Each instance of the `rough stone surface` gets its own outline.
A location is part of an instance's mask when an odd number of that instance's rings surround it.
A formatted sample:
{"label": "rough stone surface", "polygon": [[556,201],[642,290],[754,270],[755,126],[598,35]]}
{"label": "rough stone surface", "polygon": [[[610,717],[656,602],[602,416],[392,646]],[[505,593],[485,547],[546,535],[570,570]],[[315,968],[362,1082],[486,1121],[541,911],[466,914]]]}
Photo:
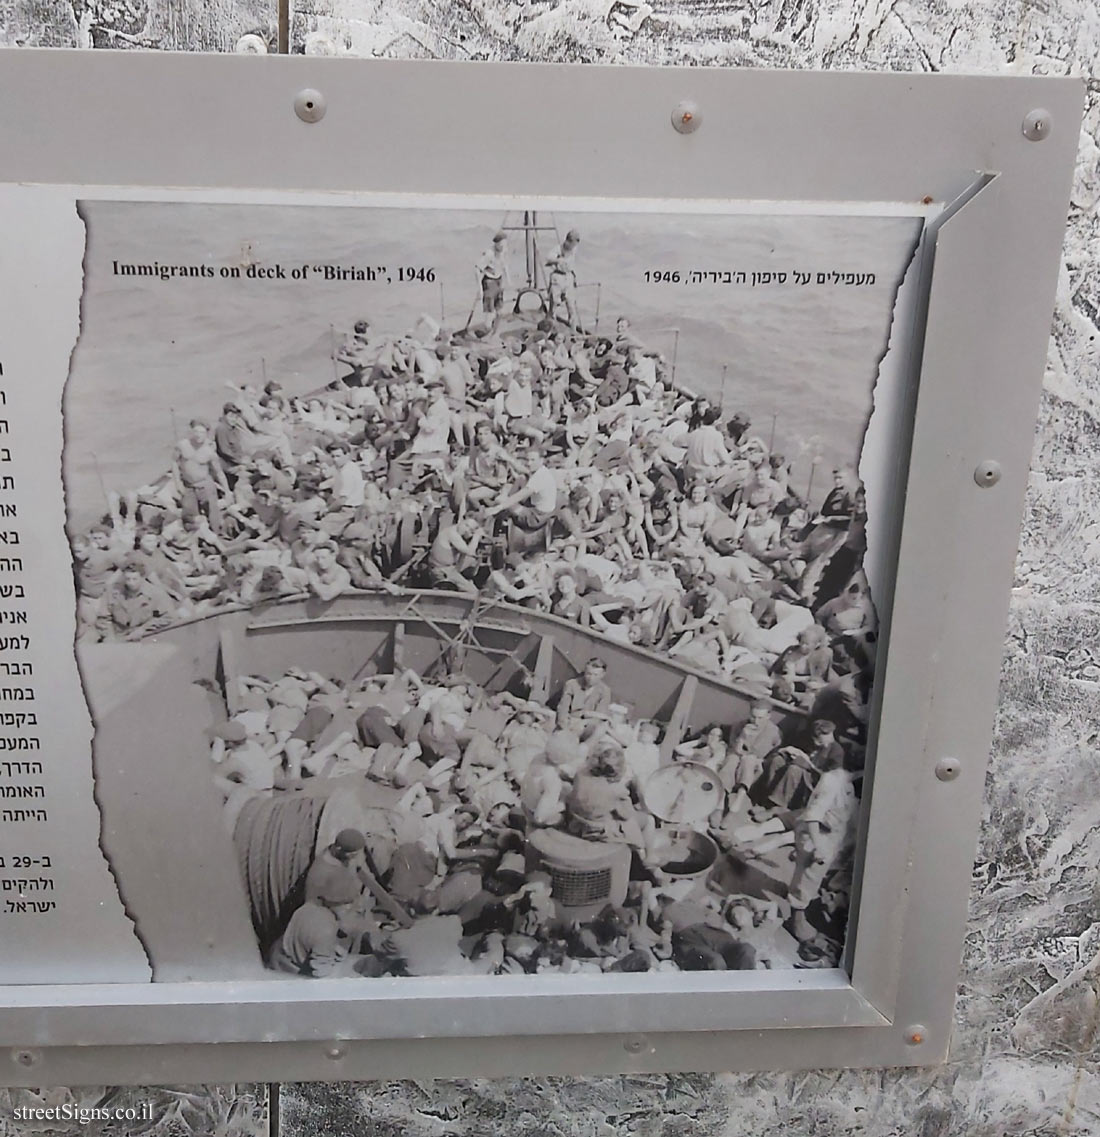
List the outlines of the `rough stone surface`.
{"label": "rough stone surface", "polygon": [[[266,1137],[270,1130],[267,1089],[266,1085],[242,1085],[138,1088],[96,1087],[0,1090],[0,1137],[133,1137]],[[16,1119],[16,1111],[28,1108],[68,1112],[71,1119],[31,1121]],[[101,1120],[104,1112],[123,1112],[123,1117]],[[126,1119],[125,1112],[134,1109],[138,1119]]]}
{"label": "rough stone surface", "polygon": [[[520,1137],[643,1135],[943,1137],[1083,1137],[1100,1133],[1100,615],[1100,272],[1100,80],[1091,77],[1005,652],[1000,706],[972,904],[952,1057],[941,1069],[724,1076],[696,1075],[283,1087],[283,1134],[340,1137],[350,1132],[413,1137],[507,1133]],[[312,53],[483,59],[1092,75],[1100,58],[1100,13],[1094,0],[659,0],[651,11],[605,0],[303,0],[292,12],[292,49]],[[271,39],[276,13],[255,0],[0,0],[0,43],[230,50],[245,31]]]}
{"label": "rough stone surface", "polygon": [[0,0],[0,45],[8,46],[178,50],[183,51],[233,51],[245,35],[250,37],[245,44],[275,50],[277,21],[275,3],[262,0]]}

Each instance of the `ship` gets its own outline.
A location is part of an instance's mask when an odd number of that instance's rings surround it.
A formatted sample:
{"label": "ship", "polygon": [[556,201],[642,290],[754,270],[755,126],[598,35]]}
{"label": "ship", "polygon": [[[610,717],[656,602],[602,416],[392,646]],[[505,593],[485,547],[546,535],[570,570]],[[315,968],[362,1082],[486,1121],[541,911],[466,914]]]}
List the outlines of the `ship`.
{"label": "ship", "polygon": [[[223,797],[210,776],[211,730],[236,712],[234,678],[245,675],[279,676],[296,667],[345,682],[409,669],[428,679],[459,673],[491,694],[509,689],[553,708],[566,681],[580,675],[591,656],[603,658],[613,696],[662,726],[661,756],[667,762],[682,739],[715,723],[740,727],[754,701],[767,698],[781,727],[805,720],[805,710],[771,699],[768,683],[737,683],[675,657],[609,636],[546,612],[479,595],[391,585],[376,591],[347,593],[329,601],[298,597],[227,608],[176,623],[131,642],[77,643],[77,659],[95,728],[94,768],[104,850],[156,981],[227,980],[272,977],[262,959],[300,899],[301,879],[313,858],[344,826],[360,827],[365,811],[390,808],[384,789],[359,776],[308,779],[301,792],[249,802],[227,827]],[[616,856],[596,857],[588,866],[564,848],[544,852],[558,898],[582,913],[594,913],[626,885]],[[549,305],[537,242],[545,227],[534,212],[524,213],[526,284],[517,290],[504,333],[537,323]],[[401,534],[396,555],[409,561],[416,556],[410,533]]]}
{"label": "ship", "polygon": [[[608,638],[555,615],[452,592],[412,591],[346,594],[333,600],[293,599],[226,611],[183,622],[134,643],[81,644],[77,654],[95,727],[95,782],[102,823],[102,844],[157,980],[237,979],[263,976],[262,952],[288,917],[296,885],[316,852],[376,802],[379,790],[358,777],[311,779],[305,792],[266,800],[268,823],[260,830],[242,813],[232,834],[226,829],[222,796],[210,778],[210,728],[234,713],[232,678],[247,674],[278,676],[295,666],[345,680],[409,668],[426,677],[460,671],[489,692],[514,689],[553,705],[567,679],[577,676],[593,654],[605,660],[609,687],[663,725],[662,756],[667,760],[680,740],[714,722],[742,724],[762,690],[736,684],[648,649]],[[803,710],[775,702],[776,717],[802,718]],[[598,891],[584,893],[584,910],[606,898]]]}

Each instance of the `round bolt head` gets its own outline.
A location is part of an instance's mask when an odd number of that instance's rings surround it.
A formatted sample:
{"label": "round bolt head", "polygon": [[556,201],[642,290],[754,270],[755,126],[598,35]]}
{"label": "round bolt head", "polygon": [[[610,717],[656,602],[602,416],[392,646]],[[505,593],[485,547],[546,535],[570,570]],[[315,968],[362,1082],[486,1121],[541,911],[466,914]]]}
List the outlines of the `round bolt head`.
{"label": "round bolt head", "polygon": [[305,47],[305,54],[320,56],[335,56],[339,53],[335,41],[328,37],[316,33],[312,33],[306,36]]}
{"label": "round bolt head", "polygon": [[927,1030],[922,1024],[913,1024],[906,1029],[905,1036],[907,1043],[914,1046],[920,1045],[926,1041],[927,1037]]}
{"label": "round bolt head", "polygon": [[639,1054],[651,1050],[648,1038],[644,1035],[634,1035],[627,1038],[623,1043],[624,1049],[633,1054]]}
{"label": "round bolt head", "polygon": [[1048,137],[1051,131],[1052,124],[1049,112],[1040,108],[1031,111],[1025,118],[1022,124],[1022,132],[1029,141],[1040,141]]}
{"label": "round bolt head", "polygon": [[346,1056],[347,1052],[347,1048],[344,1044],[335,1043],[329,1045],[325,1051],[325,1056],[332,1060],[339,1060]]}
{"label": "round bolt head", "polygon": [[15,1063],[25,1068],[33,1067],[39,1063],[41,1059],[40,1051],[28,1049],[19,1049],[13,1051],[11,1057]]}
{"label": "round bolt head", "polygon": [[685,134],[691,133],[698,129],[702,122],[702,115],[698,105],[689,100],[680,102],[673,110],[671,118],[673,127],[679,132]]}
{"label": "round bolt head", "polygon": [[1002,472],[1000,464],[994,460],[985,460],[978,464],[974,471],[973,477],[976,484],[982,488],[989,488],[997,484],[1001,480]]}
{"label": "round bolt head", "polygon": [[938,780],[945,782],[951,781],[958,777],[961,771],[961,764],[958,759],[951,757],[945,757],[938,762],[935,768],[935,773]]}
{"label": "round bolt head", "polygon": [[262,37],[253,33],[248,33],[240,37],[235,44],[234,51],[238,54],[255,54],[264,55],[268,54],[268,45]]}
{"label": "round bolt head", "polygon": [[303,121],[309,123],[315,123],[324,117],[327,108],[324,96],[319,91],[312,89],[304,89],[297,94],[294,101],[295,114]]}

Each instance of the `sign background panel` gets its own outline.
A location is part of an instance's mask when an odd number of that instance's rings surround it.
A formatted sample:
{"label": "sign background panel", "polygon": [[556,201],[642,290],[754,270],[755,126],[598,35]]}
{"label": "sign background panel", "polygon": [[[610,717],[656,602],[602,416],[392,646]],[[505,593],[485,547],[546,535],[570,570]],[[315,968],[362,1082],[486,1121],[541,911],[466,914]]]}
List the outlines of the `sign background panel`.
{"label": "sign background panel", "polygon": [[[285,170],[258,160],[246,174],[229,130],[269,123],[275,148],[293,142],[306,161],[289,181],[312,188],[629,196],[638,155],[653,156],[652,193],[680,198],[953,202],[982,170],[997,176],[925,241],[921,259],[928,318],[878,731],[879,753],[858,932],[849,977],[804,980],[822,995],[821,1030],[796,1034],[782,1028],[805,1002],[797,986],[758,991],[734,982],[711,1014],[682,990],[647,991],[600,1018],[580,991],[556,996],[544,1039],[523,1051],[489,1042],[460,1054],[452,1043],[419,1040],[404,1047],[364,1041],[363,1014],[297,993],[280,1006],[249,985],[187,984],[147,989],[153,1001],[133,987],[9,988],[0,1032],[8,1045],[48,1047],[30,1077],[35,1083],[97,1080],[89,1071],[119,1052],[65,1050],[79,1043],[158,1042],[153,1051],[129,1052],[110,1077],[157,1078],[169,1057],[206,1076],[230,1059],[246,1078],[252,1058],[237,1047],[177,1049],[176,1044],[264,1040],[264,1076],[302,1077],[616,1068],[634,1069],[934,1061],[946,1046],[1002,624],[1075,136],[1057,131],[1040,145],[1023,138],[1019,124],[1035,104],[1050,107],[1059,124],[1074,120],[1081,89],[1069,81],[614,71],[535,68],[517,93],[506,82],[514,70],[305,60],[265,61],[227,114],[216,112],[204,137],[190,116],[230,105],[235,69],[254,60],[157,59],[163,104],[126,99],[126,117],[103,130],[112,90],[144,81],[148,58],[50,57],[51,88],[60,69],[90,94],[75,108],[49,103],[43,55],[23,52],[0,78],[25,113],[6,150],[13,181],[288,188]],[[418,979],[418,987],[373,1000],[371,1034],[380,1039],[398,1035],[421,999],[431,1032],[504,1034],[531,1020],[532,993],[498,998],[475,987],[445,990]],[[18,297],[1,328],[6,378],[42,364],[48,319],[29,293]],[[441,101],[442,117],[401,123],[362,113],[384,92],[399,105],[414,88]],[[517,112],[473,153],[453,148],[457,123],[483,121],[504,88]],[[688,138],[671,131],[667,115],[688,84],[708,113],[703,129]],[[323,89],[330,109],[323,122],[309,128],[289,114],[294,91],[306,85]],[[546,169],[519,160],[519,123],[528,142],[533,122],[544,127]],[[36,467],[27,446],[13,462],[13,476],[56,486],[57,468]],[[64,595],[65,558],[52,549],[37,551],[44,580]],[[1005,471],[995,491],[974,484],[974,467],[993,455]],[[410,158],[377,171],[360,164],[377,145]],[[594,163],[591,135],[564,129],[569,122],[590,121],[595,107],[602,160]],[[963,774],[951,784],[934,779],[936,762],[957,755]],[[158,999],[180,1004],[168,1030],[156,1025]],[[748,98],[771,113],[750,118],[733,111]],[[782,114],[798,100],[810,102],[822,116]],[[366,131],[368,146],[347,148],[347,130]],[[809,145],[815,129],[832,142],[828,155]],[[450,161],[424,166],[432,142]],[[890,139],[862,163],[868,138]],[[807,152],[821,156],[811,169],[791,159]],[[635,164],[618,161],[631,139]]]}

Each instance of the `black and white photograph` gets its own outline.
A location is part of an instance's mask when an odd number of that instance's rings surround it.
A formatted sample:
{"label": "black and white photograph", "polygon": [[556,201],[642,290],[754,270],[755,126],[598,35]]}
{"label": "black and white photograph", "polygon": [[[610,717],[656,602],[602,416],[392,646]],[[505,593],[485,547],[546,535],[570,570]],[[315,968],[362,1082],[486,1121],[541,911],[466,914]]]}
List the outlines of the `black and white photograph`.
{"label": "black and white photograph", "polygon": [[868,516],[863,445],[900,288],[922,229],[915,216],[646,211],[519,203],[479,209],[84,200],[78,210],[87,233],[80,331],[64,396],[64,487],[77,602],[75,651],[95,730],[92,759],[104,854],[155,979],[518,975],[838,967],[847,931],[880,614],[864,569]]}

